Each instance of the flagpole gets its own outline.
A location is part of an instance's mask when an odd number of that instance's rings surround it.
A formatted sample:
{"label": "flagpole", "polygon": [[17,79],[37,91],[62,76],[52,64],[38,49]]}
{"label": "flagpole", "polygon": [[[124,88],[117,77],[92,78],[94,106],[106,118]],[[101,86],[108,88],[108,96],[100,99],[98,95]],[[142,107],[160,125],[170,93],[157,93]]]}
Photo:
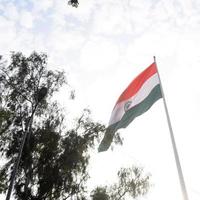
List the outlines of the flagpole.
{"label": "flagpole", "polygon": [[163,90],[162,84],[161,81],[160,76],[157,65],[156,61],[156,57],[154,55],[153,59],[154,57],[154,62],[156,66],[158,74],[159,82],[160,80],[161,91],[163,99],[164,106],[165,110],[168,123],[168,125],[170,133],[171,140],[173,148],[173,150],[175,158],[177,168],[179,177],[179,179],[184,200],[189,200],[184,179],[182,170],[177,149],[174,136],[171,123],[168,110],[165,97]]}

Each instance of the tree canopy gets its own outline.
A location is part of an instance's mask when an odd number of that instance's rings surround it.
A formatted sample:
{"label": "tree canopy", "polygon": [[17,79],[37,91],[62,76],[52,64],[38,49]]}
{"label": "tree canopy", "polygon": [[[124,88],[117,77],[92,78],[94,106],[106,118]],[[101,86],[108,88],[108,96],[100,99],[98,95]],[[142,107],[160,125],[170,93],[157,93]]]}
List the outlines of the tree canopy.
{"label": "tree canopy", "polygon": [[124,200],[131,197],[134,199],[140,196],[145,195],[148,191],[150,186],[149,181],[149,175],[144,175],[143,173],[143,169],[141,168],[135,167],[133,166],[129,168],[121,168],[118,172],[118,182],[117,182],[110,186],[106,186],[98,187],[93,190],[91,195],[92,199],[93,200]]}
{"label": "tree canopy", "polygon": [[68,0],[68,4],[72,6],[77,8],[79,4],[78,0]]}
{"label": "tree canopy", "polygon": [[[52,100],[52,96],[67,82],[63,71],[56,71],[48,70],[47,65],[47,55],[34,52],[27,57],[20,53],[12,53],[10,64],[6,63],[1,60],[0,69],[0,146],[2,157],[4,157],[5,161],[0,170],[0,193],[6,193],[10,180],[11,174],[20,146],[24,133],[28,132],[17,174],[14,189],[14,193],[15,199],[22,200],[44,200],[63,199],[83,200],[88,198],[86,183],[89,177],[87,168],[90,156],[90,150],[98,142],[96,142],[105,131],[105,126],[91,119],[89,110],[85,109],[82,114],[76,121],[75,126],[71,129],[65,129],[65,116],[59,106],[58,102]],[[144,194],[143,190],[148,189],[148,179],[143,179],[139,176],[131,182],[131,171],[123,169],[118,175],[119,179],[119,184],[113,186],[110,190],[116,191],[120,194],[131,194],[133,198],[141,194]],[[116,194],[112,192],[108,194],[104,188],[97,188],[91,195],[91,199],[98,200],[99,196],[104,195],[101,198],[115,199]],[[121,139],[117,133],[114,142],[121,143]],[[71,92],[71,98],[74,99],[74,91]]]}

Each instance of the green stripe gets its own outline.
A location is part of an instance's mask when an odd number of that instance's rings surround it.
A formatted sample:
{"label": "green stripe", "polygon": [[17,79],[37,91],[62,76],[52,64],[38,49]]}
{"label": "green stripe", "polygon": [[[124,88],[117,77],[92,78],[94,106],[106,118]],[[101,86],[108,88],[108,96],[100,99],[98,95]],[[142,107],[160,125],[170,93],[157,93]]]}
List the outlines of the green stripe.
{"label": "green stripe", "polygon": [[160,86],[160,84],[158,84],[158,85],[154,87],[152,91],[150,93],[142,102],[128,110],[124,115],[120,121],[118,123],[115,129],[116,130],[120,128],[125,128],[137,117],[141,115],[151,108],[151,107],[156,101],[162,97]]}
{"label": "green stripe", "polygon": [[149,94],[142,102],[128,110],[123,116],[121,120],[118,122],[109,126],[99,147],[99,151],[105,151],[109,148],[114,136],[114,134],[117,130],[121,128],[125,128],[137,117],[141,115],[145,112],[150,109],[153,104],[159,99],[162,98],[161,90],[160,88],[160,84],[157,84]]}

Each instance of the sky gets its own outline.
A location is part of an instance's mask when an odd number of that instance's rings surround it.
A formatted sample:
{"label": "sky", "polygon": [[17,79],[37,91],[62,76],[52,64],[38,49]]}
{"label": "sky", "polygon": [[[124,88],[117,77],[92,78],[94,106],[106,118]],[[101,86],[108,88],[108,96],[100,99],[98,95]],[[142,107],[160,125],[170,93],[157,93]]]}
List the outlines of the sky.
{"label": "sky", "polygon": [[[70,118],[78,116],[85,107],[91,109],[94,120],[107,124],[113,107],[118,97],[126,87],[139,73],[153,62],[153,56],[156,56],[158,66],[168,107],[181,164],[189,197],[189,200],[196,200],[200,198],[199,182],[200,178],[200,161],[198,157],[200,150],[200,129],[199,125],[200,101],[199,77],[200,69],[200,0],[194,0],[97,0],[81,0],[78,8],[69,7],[66,0],[0,0],[0,54],[9,59],[11,51],[19,51],[28,56],[33,51],[48,53],[49,68],[65,70],[70,87],[76,91],[76,99],[72,101],[67,101],[65,86],[57,96],[61,105],[70,113]],[[94,153],[91,159],[89,187],[96,185],[112,183],[116,178],[116,172],[122,167],[128,167],[135,165],[143,167],[145,172],[151,174],[152,187],[149,193],[140,199],[151,200],[183,200],[182,196],[165,113],[162,99],[159,99],[148,112],[134,120],[127,128],[120,131],[121,135],[124,139],[124,145],[115,147],[113,151],[110,150],[104,153]]]}

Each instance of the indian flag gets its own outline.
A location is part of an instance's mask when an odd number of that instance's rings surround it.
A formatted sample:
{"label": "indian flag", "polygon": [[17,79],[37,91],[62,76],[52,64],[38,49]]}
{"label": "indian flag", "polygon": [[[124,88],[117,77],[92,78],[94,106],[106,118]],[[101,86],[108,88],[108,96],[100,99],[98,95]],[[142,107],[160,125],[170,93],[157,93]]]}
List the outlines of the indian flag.
{"label": "indian flag", "polygon": [[108,127],[104,136],[103,140],[102,140],[98,149],[99,152],[106,151],[110,146],[113,138],[116,131],[121,128],[125,128],[138,116],[139,116],[148,110],[156,101],[162,97],[161,89],[160,84],[159,77],[156,65],[156,63],[154,62],[134,79],[119,97],[113,109],[109,123]]}

